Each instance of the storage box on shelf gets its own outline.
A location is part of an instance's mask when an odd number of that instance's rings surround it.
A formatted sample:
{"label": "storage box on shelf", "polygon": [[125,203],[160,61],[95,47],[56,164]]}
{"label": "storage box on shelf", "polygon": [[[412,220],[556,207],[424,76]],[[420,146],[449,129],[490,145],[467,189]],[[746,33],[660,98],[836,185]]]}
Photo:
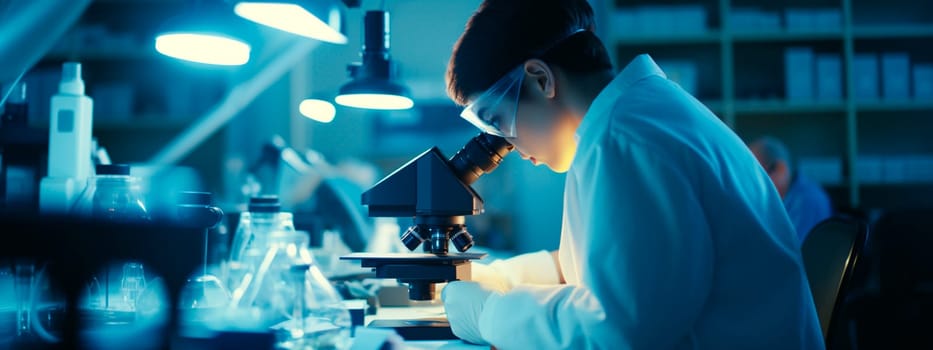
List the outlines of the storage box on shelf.
{"label": "storage box on shelf", "polygon": [[860,155],[856,165],[856,172],[863,183],[875,185],[884,184],[893,184],[897,185],[908,184],[933,184],[933,155],[892,155],[888,156],[878,155]]}

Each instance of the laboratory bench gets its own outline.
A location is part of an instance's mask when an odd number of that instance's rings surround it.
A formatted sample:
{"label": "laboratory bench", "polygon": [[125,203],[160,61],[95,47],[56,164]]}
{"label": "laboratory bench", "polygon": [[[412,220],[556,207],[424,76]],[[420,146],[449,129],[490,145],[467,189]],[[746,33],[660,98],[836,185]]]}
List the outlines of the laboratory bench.
{"label": "laboratory bench", "polygon": [[[364,324],[369,325],[372,321],[385,320],[403,320],[407,321],[432,320],[444,317],[444,308],[436,299],[435,301],[424,305],[380,307],[375,314],[365,316]],[[259,346],[258,344],[267,344],[272,340],[270,334],[246,333],[240,334],[229,334],[210,340],[200,340],[189,338],[172,343],[171,350],[200,350],[226,348],[231,344],[242,346],[246,344],[257,344],[257,348],[264,348],[268,345]],[[488,345],[478,345],[466,343],[461,340],[455,339],[421,340],[406,340],[398,338],[400,349],[425,350],[468,350],[491,349]],[[390,333],[379,328],[357,327],[353,334],[351,350],[370,350],[383,349],[377,345],[382,344]]]}

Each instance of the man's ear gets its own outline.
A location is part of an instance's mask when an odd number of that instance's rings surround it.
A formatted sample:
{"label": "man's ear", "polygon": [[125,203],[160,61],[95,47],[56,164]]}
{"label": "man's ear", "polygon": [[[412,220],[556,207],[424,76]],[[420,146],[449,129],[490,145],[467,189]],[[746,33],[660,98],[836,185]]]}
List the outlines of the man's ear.
{"label": "man's ear", "polygon": [[524,69],[526,75],[526,79],[530,80],[538,91],[540,91],[546,98],[551,99],[555,98],[556,94],[556,77],[554,72],[547,63],[539,59],[532,59],[525,62]]}

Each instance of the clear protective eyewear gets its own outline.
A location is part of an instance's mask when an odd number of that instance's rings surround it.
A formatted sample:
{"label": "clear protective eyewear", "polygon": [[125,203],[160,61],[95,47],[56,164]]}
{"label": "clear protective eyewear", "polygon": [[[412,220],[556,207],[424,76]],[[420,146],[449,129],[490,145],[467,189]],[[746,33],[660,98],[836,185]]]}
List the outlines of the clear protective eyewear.
{"label": "clear protective eyewear", "polygon": [[524,77],[524,62],[501,78],[474,101],[465,107],[460,116],[486,133],[506,138],[516,138],[516,119],[520,92]]}
{"label": "clear protective eyewear", "polygon": [[[524,78],[524,61],[496,82],[473,102],[466,106],[460,115],[483,132],[506,138],[517,138],[516,122],[521,89]],[[554,43],[549,47],[532,56],[537,57],[546,53],[552,48],[570,37],[585,31],[584,29],[576,29]]]}

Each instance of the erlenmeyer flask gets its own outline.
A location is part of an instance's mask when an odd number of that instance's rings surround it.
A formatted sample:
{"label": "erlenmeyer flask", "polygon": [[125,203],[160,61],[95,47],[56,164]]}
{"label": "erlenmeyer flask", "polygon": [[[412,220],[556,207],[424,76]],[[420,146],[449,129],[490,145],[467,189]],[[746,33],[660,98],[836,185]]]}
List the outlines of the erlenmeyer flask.
{"label": "erlenmeyer flask", "polygon": [[349,345],[350,316],[338,293],[315,264],[308,247],[309,237],[306,231],[278,231],[268,236],[263,242],[264,252],[259,259],[250,261],[250,265],[256,267],[244,278],[246,282],[232,293],[231,307],[258,315],[261,327],[274,330],[279,336],[280,342],[291,344],[305,344],[314,348],[342,349]]}
{"label": "erlenmeyer flask", "polygon": [[291,266],[287,273],[286,282],[289,287],[280,291],[284,299],[295,301],[287,305],[289,314],[285,320],[271,327],[276,331],[277,347],[290,350],[337,349],[349,348],[350,342],[349,332],[351,324],[349,314],[327,279],[311,264],[297,264]]}

